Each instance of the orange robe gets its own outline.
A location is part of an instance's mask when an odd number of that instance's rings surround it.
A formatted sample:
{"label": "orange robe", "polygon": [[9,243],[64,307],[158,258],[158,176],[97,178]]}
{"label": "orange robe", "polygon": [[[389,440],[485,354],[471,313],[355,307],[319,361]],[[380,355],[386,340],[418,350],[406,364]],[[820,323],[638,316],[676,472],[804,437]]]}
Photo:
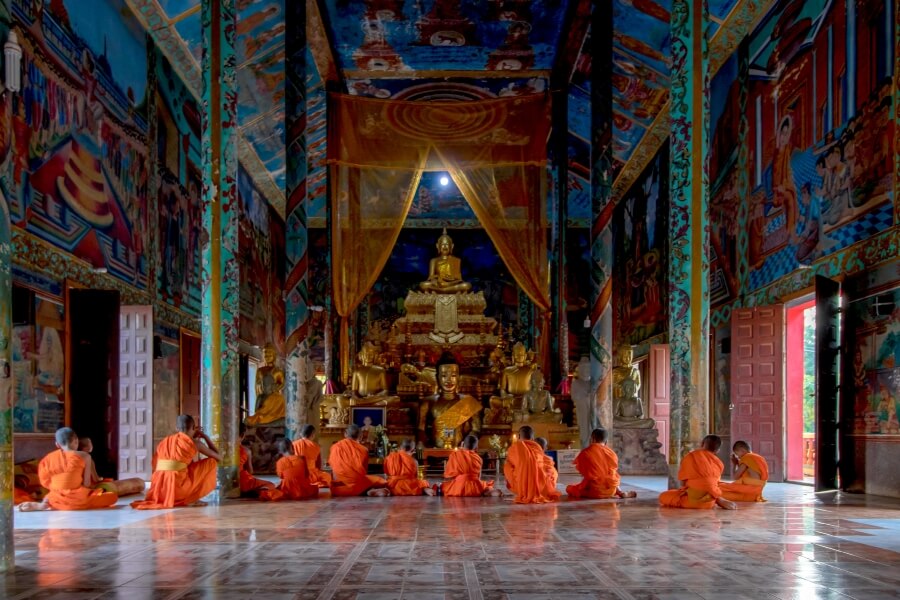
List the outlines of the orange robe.
{"label": "orange robe", "polygon": [[444,478],[453,478],[453,480],[442,485],[443,496],[472,497],[481,497],[485,491],[493,487],[494,481],[487,482],[480,480],[483,460],[477,452],[471,450],[459,449],[450,455],[445,467]]}
{"label": "orange robe", "polygon": [[194,440],[180,431],[163,439],[157,447],[154,470],[145,500],[132,502],[131,506],[136,509],[161,509],[192,504],[215,489],[217,482],[217,461],[211,458],[207,458],[191,463],[197,452]]}
{"label": "orange robe", "polygon": [[705,509],[713,508],[716,500],[723,495],[719,485],[719,480],[724,468],[722,461],[713,453],[702,449],[689,452],[684,458],[678,473],[678,479],[685,482],[684,487],[676,490],[669,490],[662,493],[659,498],[660,504],[667,507],[680,508]]}
{"label": "orange robe", "polygon": [[321,454],[319,445],[313,441],[308,439],[299,439],[292,442],[294,454],[297,456],[303,457],[306,461],[311,481],[319,487],[330,487],[332,480],[331,474],[322,470]]}
{"label": "orange robe", "polygon": [[415,496],[422,495],[424,489],[430,486],[427,481],[418,479],[418,466],[416,460],[404,452],[398,451],[390,454],[384,461],[384,473],[389,476],[387,486],[393,496]]}
{"label": "orange robe", "polygon": [[553,459],[545,453],[543,457],[544,463],[544,470],[551,488],[556,489],[558,481],[558,474]]}
{"label": "orange robe", "polygon": [[84,473],[86,466],[85,461],[78,453],[56,450],[43,458],[39,464],[38,473],[41,485],[49,490],[46,499],[51,508],[58,510],[80,510],[102,508],[107,508],[117,503],[118,497],[116,493],[93,489],[84,486]]}
{"label": "orange robe", "polygon": [[331,446],[329,460],[334,476],[334,481],[331,488],[332,496],[360,496],[376,485],[385,485],[385,480],[379,477],[368,475],[368,449],[355,440],[347,438],[336,443]]}
{"label": "orange robe", "polygon": [[551,483],[546,470],[545,454],[540,445],[530,440],[516,442],[509,448],[504,469],[504,475],[507,481],[506,485],[515,495],[515,503],[542,503],[551,502],[558,499],[561,495]]}
{"label": "orange robe", "polygon": [[14,506],[24,502],[31,502],[35,499],[25,490],[14,486]]}
{"label": "orange robe", "polygon": [[248,467],[250,460],[250,453],[244,446],[240,446],[239,455],[239,483],[241,495],[253,492],[257,492],[264,489],[274,489],[275,485],[270,482],[255,478],[249,471]]}
{"label": "orange robe", "polygon": [[751,452],[744,455],[739,463],[760,474],[759,479],[753,477],[750,473],[745,471],[741,478],[732,482],[719,482],[723,497],[729,500],[737,502],[766,502],[761,493],[769,477],[768,464],[762,456]]}
{"label": "orange robe", "polygon": [[581,483],[567,486],[566,490],[569,497],[577,499],[582,498],[602,499],[615,497],[620,481],[618,470],[618,459],[616,453],[605,444],[591,443],[588,447],[580,451],[574,462],[578,472],[584,477]]}
{"label": "orange robe", "polygon": [[310,479],[306,461],[302,456],[290,455],[279,459],[276,464],[276,474],[282,479],[276,490],[263,490],[260,495],[261,499],[274,500],[303,500],[319,497],[319,488]]}

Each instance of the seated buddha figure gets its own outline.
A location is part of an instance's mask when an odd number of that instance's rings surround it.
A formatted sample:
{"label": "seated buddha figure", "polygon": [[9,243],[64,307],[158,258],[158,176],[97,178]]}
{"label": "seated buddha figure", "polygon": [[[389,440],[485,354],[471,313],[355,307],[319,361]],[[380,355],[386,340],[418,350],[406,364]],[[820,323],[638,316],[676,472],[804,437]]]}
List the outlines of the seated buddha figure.
{"label": "seated buddha figure", "polygon": [[357,399],[388,396],[387,379],[385,369],[375,363],[378,352],[375,346],[370,342],[366,342],[358,355],[359,365],[353,370],[350,393],[352,398]]}
{"label": "seated buddha figure", "polygon": [[285,399],[283,393],[285,382],[284,372],[275,365],[276,355],[275,347],[270,343],[265,346],[263,353],[264,364],[258,368],[255,381],[255,388],[257,397],[256,406],[254,414],[246,418],[245,422],[249,426],[257,426],[269,424],[285,418]]}
{"label": "seated buddha figure", "polygon": [[482,414],[483,408],[481,402],[472,396],[458,393],[459,367],[451,354],[445,353],[437,364],[437,373],[438,393],[424,400],[420,407],[419,432],[424,438],[430,424],[431,438],[437,446],[447,448],[457,448],[465,436],[471,434],[479,435],[482,427]]}
{"label": "seated buddha figure", "polygon": [[524,403],[524,397],[531,388],[531,377],[536,365],[529,363],[526,347],[520,341],[513,346],[512,355],[512,364],[501,370],[498,388],[499,395],[490,397],[490,406],[485,418],[492,424],[512,423],[514,418],[514,413],[521,412],[527,408]]}
{"label": "seated buddha figure", "polygon": [[643,404],[639,395],[641,384],[640,370],[633,363],[633,351],[630,345],[619,346],[618,355],[619,365],[612,370],[613,386],[613,409],[614,427],[623,428],[651,428],[655,426],[654,419],[645,418]]}
{"label": "seated buddha figure", "polygon": [[452,256],[453,246],[452,240],[444,229],[436,244],[439,256],[430,260],[428,279],[418,285],[421,291],[442,294],[454,294],[467,292],[472,288],[471,284],[462,280],[461,272],[460,259]]}

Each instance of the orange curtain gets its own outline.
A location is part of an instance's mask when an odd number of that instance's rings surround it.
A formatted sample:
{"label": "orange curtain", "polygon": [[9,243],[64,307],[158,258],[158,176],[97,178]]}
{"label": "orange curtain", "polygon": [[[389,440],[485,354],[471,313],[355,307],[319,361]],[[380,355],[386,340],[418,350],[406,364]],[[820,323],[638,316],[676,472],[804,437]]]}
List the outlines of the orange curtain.
{"label": "orange curtain", "polygon": [[[472,208],[516,282],[546,316],[550,309],[546,216],[546,159],[550,124],[549,95],[543,94],[469,102],[416,102],[385,100],[330,94],[329,155],[332,213],[334,298],[336,309],[342,318],[341,365],[349,365],[347,318],[368,293],[384,266],[397,239],[424,170],[447,170]],[[549,344],[548,328],[542,326],[541,353],[546,354]]]}

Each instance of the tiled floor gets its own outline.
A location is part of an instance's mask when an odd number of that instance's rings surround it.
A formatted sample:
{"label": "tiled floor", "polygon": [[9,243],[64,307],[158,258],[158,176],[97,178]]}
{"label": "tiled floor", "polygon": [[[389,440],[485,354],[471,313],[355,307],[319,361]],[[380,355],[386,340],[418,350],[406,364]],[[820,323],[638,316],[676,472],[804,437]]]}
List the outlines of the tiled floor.
{"label": "tiled floor", "polygon": [[662,478],[626,478],[626,489],[638,489],[639,499],[626,501],[567,501],[545,506],[518,506],[508,500],[431,498],[363,498],[272,504],[242,501],[219,506],[162,511],[133,511],[126,506],[89,513],[36,513],[16,515],[17,569],[1,581],[0,597],[67,600],[108,599],[292,599],[429,600],[472,599],[569,600],[595,598],[650,599],[858,598],[868,600],[900,598],[900,501],[852,495],[814,495],[810,487],[774,485],[767,488],[768,504],[742,505],[738,512],[659,509],[655,495],[664,485]]}

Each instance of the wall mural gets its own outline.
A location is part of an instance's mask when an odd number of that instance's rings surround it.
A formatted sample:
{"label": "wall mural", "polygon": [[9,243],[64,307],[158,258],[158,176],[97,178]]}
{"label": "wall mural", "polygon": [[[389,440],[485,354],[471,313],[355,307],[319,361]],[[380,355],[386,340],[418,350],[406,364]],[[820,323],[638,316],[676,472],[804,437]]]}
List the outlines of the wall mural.
{"label": "wall mural", "polygon": [[241,167],[238,174],[238,194],[240,205],[239,234],[240,288],[240,338],[250,344],[262,347],[271,341],[281,353],[284,349],[285,335],[285,303],[283,298],[285,275],[285,235],[284,222],[268,204],[253,184],[248,174]]}
{"label": "wall mural", "polygon": [[[891,13],[885,0],[851,4],[845,1],[808,0],[782,4],[766,16],[749,39],[749,178],[752,192],[749,201],[749,280],[743,283],[743,292],[760,289],[801,266],[841,250],[893,226],[894,220],[892,177],[891,76],[894,64]],[[722,232],[720,248],[724,282],[735,267],[735,244],[725,232],[737,230],[730,221],[738,214],[739,199],[734,151],[738,145],[737,66],[733,58],[713,83],[713,133],[711,164],[713,232]],[[713,298],[721,303],[737,296],[737,281],[713,291]]]}
{"label": "wall mural", "polygon": [[327,96],[324,83],[315,65],[311,52],[307,50],[306,62],[307,66],[307,119],[306,138],[308,170],[307,175],[307,206],[308,226],[325,227],[327,192],[327,168],[326,164],[327,152]]}
{"label": "wall mural", "polygon": [[195,316],[199,316],[201,307],[200,264],[201,198],[202,180],[200,169],[200,115],[197,102],[164,57],[158,54],[157,64],[158,154],[162,162],[158,165],[159,175],[158,203],[159,261],[157,292],[160,299]]}
{"label": "wall mural", "polygon": [[622,343],[637,344],[667,330],[668,232],[669,178],[669,145],[665,145],[616,208],[613,221],[614,237],[614,279],[622,284],[613,287],[613,303],[615,307],[616,344]]}
{"label": "wall mural", "polygon": [[591,40],[589,30],[577,59],[569,86],[568,101],[568,212],[569,224],[581,227],[587,227],[591,218],[590,163],[591,155],[591,88],[590,84],[591,72],[591,59],[590,54]]}
{"label": "wall mural", "polygon": [[12,131],[1,132],[0,138],[10,140],[15,150],[0,170],[0,184],[10,201],[12,224],[138,288],[147,289],[147,144],[146,96],[147,92],[146,37],[121,0],[104,0],[88,4],[74,0],[61,0],[48,3],[12,0],[12,10],[23,51],[21,93],[3,95],[0,109],[12,118],[0,119],[0,128],[11,123]]}

